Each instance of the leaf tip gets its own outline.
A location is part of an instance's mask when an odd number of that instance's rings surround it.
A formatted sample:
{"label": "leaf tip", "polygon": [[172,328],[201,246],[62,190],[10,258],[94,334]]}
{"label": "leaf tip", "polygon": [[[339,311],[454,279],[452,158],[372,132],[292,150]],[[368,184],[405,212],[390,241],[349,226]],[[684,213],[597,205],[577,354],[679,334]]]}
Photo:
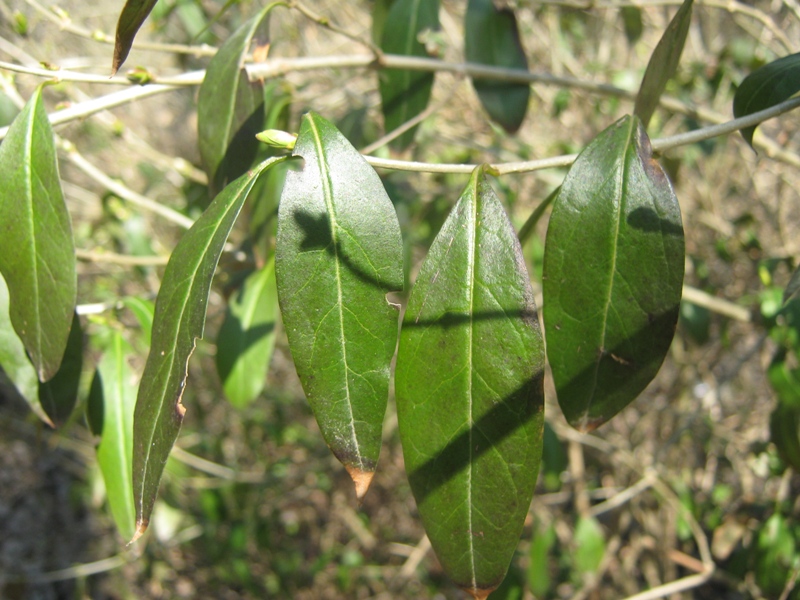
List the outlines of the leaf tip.
{"label": "leaf tip", "polygon": [[469,594],[476,600],[486,600],[491,593],[497,588],[495,587],[485,589],[487,588],[474,588],[464,589]]}
{"label": "leaf tip", "polygon": [[149,520],[137,520],[136,527],[134,534],[132,538],[128,543],[127,546],[130,546],[140,539],[147,529],[149,524]]}
{"label": "leaf tip", "polygon": [[372,480],[374,476],[374,471],[366,471],[354,466],[345,466],[355,485],[356,496],[360,505],[370,486]]}

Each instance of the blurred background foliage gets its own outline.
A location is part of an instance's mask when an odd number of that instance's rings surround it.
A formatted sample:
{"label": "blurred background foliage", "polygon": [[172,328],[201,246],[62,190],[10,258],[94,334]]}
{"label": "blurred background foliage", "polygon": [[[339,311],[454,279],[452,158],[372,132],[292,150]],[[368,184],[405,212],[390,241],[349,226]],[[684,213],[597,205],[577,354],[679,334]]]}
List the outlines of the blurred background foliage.
{"label": "blurred background foliage", "polygon": [[[589,438],[566,428],[548,381],[548,423],[539,485],[510,574],[493,598],[621,598],[703,570],[706,558],[718,567],[712,579],[683,598],[795,598],[800,558],[798,527],[800,392],[800,304],[783,294],[799,257],[797,171],[800,164],[797,120],[788,115],[759,129],[785,153],[783,161],[756,154],[736,135],[670,150],[662,159],[681,203],[686,230],[688,284],[746,309],[733,315],[683,300],[678,334],[660,374],[636,402]],[[361,508],[355,506],[350,479],[326,448],[305,401],[280,327],[265,389],[253,403],[237,408],[226,400],[216,374],[214,341],[225,314],[227,295],[270,254],[277,180],[267,180],[231,239],[242,251],[225,255],[210,300],[207,333],[190,364],[186,422],[167,469],[148,540],[131,551],[117,533],[105,503],[91,435],[78,409],[59,431],[46,430],[8,390],[0,397],[0,598],[462,598],[441,572],[418,522],[403,466],[391,398],[379,471]],[[78,248],[85,252],[79,268],[79,302],[84,308],[84,334],[91,340],[80,388],[84,402],[99,353],[115,331],[130,344],[129,365],[141,374],[148,343],[148,317],[166,257],[183,231],[160,217],[139,210],[63,159],[62,175]],[[602,129],[632,108],[632,100],[558,86],[532,85],[529,115],[514,137],[488,121],[466,79],[440,72],[433,87],[432,111],[404,158],[453,163],[536,159],[578,151]],[[210,201],[196,145],[196,89],[188,88],[144,100],[57,129],[103,171],[135,190],[194,219]],[[799,49],[800,8],[794,0],[757,0],[751,4],[698,2],[678,74],[667,86],[666,95],[700,111],[689,115],[658,109],[648,129],[653,138],[698,127],[712,113],[728,115],[736,84],[754,68]],[[678,2],[576,4],[520,1],[515,6],[530,69],[636,90],[650,55]],[[0,1],[0,59],[106,72],[112,49],[91,32],[112,33],[120,3],[62,2],[57,12],[30,0]],[[302,113],[312,108],[334,121],[356,147],[363,148],[383,135],[376,73],[367,69],[294,72],[269,86],[279,127],[295,131]],[[380,172],[401,220],[410,280],[466,181],[465,175]],[[257,1],[160,0],[139,36],[157,42],[216,46],[261,6]],[[363,48],[293,12],[280,9],[273,15],[271,56],[314,56],[363,52]],[[492,181],[518,227],[563,179],[565,169],[552,169]],[[370,36],[372,10],[386,2],[319,0],[312,9],[365,38]],[[208,56],[134,49],[126,65],[167,76],[207,66]],[[444,60],[462,61],[461,25],[466,3],[444,0],[436,49]],[[17,113],[9,88],[28,98],[38,79],[0,71],[0,127]],[[50,110],[108,92],[103,86],[63,82],[49,87]],[[524,249],[538,291],[546,220],[542,219]],[[156,259],[135,267],[103,259],[102,251]]]}

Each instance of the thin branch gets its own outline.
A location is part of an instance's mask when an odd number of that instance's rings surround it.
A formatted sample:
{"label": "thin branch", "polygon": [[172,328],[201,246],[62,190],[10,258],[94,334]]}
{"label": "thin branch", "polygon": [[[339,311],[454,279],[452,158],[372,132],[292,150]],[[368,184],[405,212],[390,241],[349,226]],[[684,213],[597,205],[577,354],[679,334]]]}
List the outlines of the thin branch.
{"label": "thin branch", "polygon": [[724,299],[713,296],[696,288],[690,286],[684,285],[682,295],[683,299],[691,303],[732,319],[743,322],[748,322],[752,321],[752,315],[750,310],[744,307]]}
{"label": "thin branch", "polygon": [[383,55],[382,50],[370,40],[348,31],[332,23],[330,19],[316,13],[299,1],[289,0],[287,6],[296,10],[315,23],[364,46],[372,52],[376,60],[380,60]]}
{"label": "thin branch", "polygon": [[109,263],[127,266],[159,266],[166,265],[169,260],[169,256],[136,256],[119,254],[111,252],[99,252],[80,249],[76,249],[76,257],[81,260],[97,263]]}
{"label": "thin branch", "polygon": [[[134,80],[121,76],[112,77],[63,69],[57,67],[49,68],[26,66],[0,61],[0,69],[51,79],[57,82],[67,81],[71,82],[119,85],[128,87],[140,84]],[[178,87],[179,86],[194,86],[198,83],[192,79],[188,81],[180,76],[174,77],[159,77],[151,74],[151,82]]]}
{"label": "thin branch", "polygon": [[[74,24],[65,11],[61,10],[49,10],[34,0],[26,0],[27,3],[48,20],[56,25],[62,30],[92,40],[111,45],[115,45],[115,36],[96,30],[92,31],[83,27]],[[133,43],[133,47],[138,49],[198,56],[212,56],[217,52],[216,48],[206,44],[197,46],[178,44],[145,42],[137,38]]]}
{"label": "thin branch", "polygon": [[113,179],[83,157],[71,142],[57,138],[57,142],[66,154],[68,160],[90,177],[121,198],[139,207],[159,215],[183,228],[188,229],[193,225],[194,221],[171,208],[148,198],[132,190],[123,184]]}

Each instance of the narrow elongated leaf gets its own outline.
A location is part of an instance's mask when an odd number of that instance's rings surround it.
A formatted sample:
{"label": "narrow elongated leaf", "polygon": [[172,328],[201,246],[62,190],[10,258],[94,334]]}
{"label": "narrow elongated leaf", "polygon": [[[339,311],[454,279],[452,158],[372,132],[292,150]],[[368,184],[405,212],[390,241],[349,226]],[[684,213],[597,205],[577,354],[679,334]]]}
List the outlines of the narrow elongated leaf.
{"label": "narrow elongated leaf", "polygon": [[[420,35],[427,30],[435,30],[439,28],[439,0],[395,0],[390,9],[385,22],[391,25],[383,27],[381,48],[385,53],[424,57],[428,56],[425,45],[420,40]],[[429,102],[434,76],[431,72],[389,69],[380,72],[379,85],[386,132],[391,132],[426,109]],[[405,149],[413,140],[417,127],[415,126],[393,140],[390,145],[397,149]]]}
{"label": "narrow elongated leaf", "polygon": [[[735,94],[733,104],[733,113],[736,118],[742,117],[769,108],[790,98],[800,91],[800,52],[776,60],[759,68],[749,75],[742,81]],[[751,147],[756,126],[741,129],[742,135]]]}
{"label": "narrow elongated leaf", "polygon": [[411,294],[403,323],[396,367],[396,391],[399,429],[409,479],[425,529],[446,572],[456,583],[477,598],[484,598],[501,583],[518,542],[536,483],[542,450],[544,349],[530,284],[519,242],[502,207],[480,168],[475,170],[467,187],[431,247]]}
{"label": "narrow elongated leaf", "polygon": [[259,174],[269,166],[286,159],[279,157],[264,162],[226,187],[180,241],[170,257],[158,295],[152,333],[151,348],[145,367],[135,409],[134,428],[133,485],[136,510],[136,538],[143,534],[147,527],[165,464],[179,431],[185,411],[181,401],[187,378],[188,361],[198,339],[203,336],[210,284],[223,247],[246,198]]}
{"label": "narrow elongated leaf", "polygon": [[10,315],[13,326],[23,343],[42,381],[50,379],[58,369],[66,346],[76,302],[76,261],[70,221],[61,188],[53,134],[42,100],[40,86],[12,124],[0,148],[0,171],[3,175],[3,183],[0,187],[0,272],[6,281],[10,297]]}
{"label": "narrow elongated leaf", "polygon": [[158,0],[127,0],[118,20],[112,64],[112,75],[116,73],[127,57],[131,48],[135,37],[138,31],[156,4]]}
{"label": "narrow elongated leaf", "polygon": [[119,332],[115,332],[97,368],[91,386],[87,409],[91,430],[101,439],[97,448],[97,460],[105,484],[107,500],[119,532],[124,539],[130,540],[134,534],[134,527],[136,515],[132,485],[133,425],[137,383],[127,361],[132,351]]}
{"label": "narrow elongated leaf", "polygon": [[270,261],[264,268],[251,274],[237,292],[230,298],[226,315],[218,335],[216,361],[218,373],[227,397],[236,407],[244,407],[255,399],[264,389],[268,367],[274,346],[278,306],[274,262]]}
{"label": "narrow elongated leaf", "polygon": [[644,75],[635,103],[634,114],[640,118],[646,128],[656,108],[667,83],[673,76],[678,66],[685,43],[691,21],[693,0],[685,0],[667,27],[652,54]]}
{"label": "narrow elongated leaf", "polygon": [[[492,0],[469,0],[465,20],[465,57],[468,62],[498,67],[527,70],[529,65],[522,44],[514,11],[509,7],[497,7]],[[517,131],[525,118],[530,96],[530,85],[523,83],[513,83],[475,78],[472,82],[482,104],[492,120],[497,121],[509,134]]]}
{"label": "narrow elongated leaf", "polygon": [[78,397],[79,386],[83,363],[83,332],[79,317],[76,312],[74,315],[66,349],[59,369],[49,381],[39,384],[39,398],[42,406],[54,424],[58,426],[67,421],[76,405]]}
{"label": "narrow elongated leaf", "polygon": [[665,173],[652,157],[649,140],[637,117],[625,117],[601,133],[579,156],[566,177],[552,210],[545,245],[543,293],[547,351],[562,411],[572,426],[589,431],[605,422],[635,398],[657,373],[672,340],[678,316],[684,269],[684,238],[679,205]]}
{"label": "narrow elongated leaf", "polygon": [[149,345],[151,337],[154,317],[154,304],[152,301],[137,297],[125,297],[122,301],[125,306],[133,313],[141,328],[145,343]]}
{"label": "narrow elongated leaf", "polygon": [[273,5],[268,5],[233,33],[211,60],[199,92],[198,101],[198,135],[200,154],[213,194],[244,173],[251,165],[256,156],[259,143],[254,136],[264,128],[264,81],[249,81],[244,65],[245,59],[252,46],[268,46],[269,22],[268,15]]}
{"label": "narrow elongated leaf", "polygon": [[[14,330],[9,315],[9,294],[4,279],[0,276],[0,367],[2,373],[16,389],[19,394],[27,401],[31,409],[39,418],[53,428],[53,423],[39,402],[38,389],[38,381],[35,369],[27,357],[24,346]],[[0,382],[4,378],[0,376]]]}
{"label": "narrow elongated leaf", "polygon": [[365,494],[374,473],[380,452],[382,424],[388,398],[389,370],[397,339],[398,311],[386,298],[387,293],[403,289],[403,248],[398,218],[377,174],[332,124],[312,112],[303,118],[294,153],[304,159],[303,170],[288,172],[279,208],[276,256],[277,289],[284,326],[300,380],[327,444],[353,477],[359,499]]}

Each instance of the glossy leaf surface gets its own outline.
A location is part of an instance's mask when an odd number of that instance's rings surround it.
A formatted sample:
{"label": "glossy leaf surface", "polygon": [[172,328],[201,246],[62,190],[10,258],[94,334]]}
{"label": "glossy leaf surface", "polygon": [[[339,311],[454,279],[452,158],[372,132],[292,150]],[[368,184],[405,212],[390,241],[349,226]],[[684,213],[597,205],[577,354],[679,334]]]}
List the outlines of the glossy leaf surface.
{"label": "glossy leaf surface", "polygon": [[50,379],[58,369],[66,346],[76,302],[75,252],[69,215],[66,208],[61,188],[53,134],[42,100],[40,86],[12,124],[0,148],[0,170],[3,174],[3,182],[0,188],[0,272],[6,281],[10,297],[10,315],[13,326],[23,343],[42,381]]}
{"label": "glossy leaf surface", "polygon": [[288,172],[279,208],[276,256],[277,289],[284,326],[300,380],[328,446],[353,477],[359,499],[365,493],[374,472],[380,451],[383,419],[388,398],[389,370],[397,341],[398,311],[386,298],[387,293],[403,289],[403,248],[398,218],[377,174],[332,124],[312,112],[303,118],[294,153],[304,159],[302,170]]}
{"label": "glossy leaf surface", "polygon": [[6,377],[17,391],[27,402],[31,409],[39,418],[53,428],[54,425],[40,404],[38,393],[38,380],[35,369],[27,357],[24,346],[14,330],[9,315],[9,298],[8,289],[3,278],[0,276],[0,368],[5,376],[0,375],[0,383]]}
{"label": "glossy leaf surface", "polygon": [[635,103],[634,114],[640,118],[646,128],[657,106],[668,81],[672,78],[678,66],[685,43],[691,21],[693,0],[685,0],[667,27],[652,54],[643,78]]}
{"label": "glossy leaf surface", "polygon": [[114,332],[98,366],[91,384],[87,410],[89,423],[93,433],[101,439],[97,449],[97,460],[105,484],[107,501],[118,530],[124,540],[130,540],[134,534],[136,512],[134,507],[132,481],[133,430],[134,410],[138,383],[127,361],[132,351],[119,332]]}
{"label": "glossy leaf surface", "polygon": [[416,280],[403,321],[396,370],[396,392],[399,428],[409,479],[425,529],[448,576],[476,598],[483,598],[501,583],[518,542],[536,482],[542,451],[544,349],[528,275],[519,243],[504,210],[479,167],[433,243]]}
{"label": "glossy leaf surface", "polygon": [[83,332],[79,316],[74,314],[66,349],[59,368],[55,375],[48,381],[39,384],[39,397],[41,405],[52,421],[57,427],[67,421],[76,405],[78,397],[79,386],[83,363]]}
{"label": "glossy leaf surface", "polygon": [[625,117],[601,133],[579,156],[566,177],[552,210],[545,245],[543,292],[543,310],[548,354],[560,405],[569,423],[580,430],[592,430],[609,419],[634,399],[656,375],[672,340],[678,316],[684,269],[684,239],[679,204],[665,173],[652,158],[649,141],[637,117]]}
{"label": "glossy leaf surface", "polygon": [[157,0],[127,0],[118,20],[116,34],[112,65],[112,75],[116,73],[127,57],[137,33],[157,2]]}
{"label": "glossy leaf surface", "polygon": [[268,367],[274,346],[278,306],[274,262],[270,261],[264,268],[251,274],[229,300],[225,318],[218,334],[216,359],[217,369],[227,398],[237,407],[243,407],[250,403],[264,390]]}
{"label": "glossy leaf surface", "polygon": [[[511,7],[498,8],[492,0],[469,0],[465,20],[465,55],[467,62],[497,67],[528,70],[528,63],[519,33],[516,17]],[[530,97],[530,86],[527,84],[503,82],[495,80],[473,79],[473,85],[484,108],[492,119],[501,125],[508,133],[517,132],[525,117]]]}
{"label": "glossy leaf surface", "polygon": [[210,189],[215,193],[245,172],[255,159],[259,144],[254,136],[264,128],[264,81],[249,81],[244,65],[245,59],[252,46],[268,47],[270,4],[239,28],[226,41],[210,62],[198,96],[198,136],[201,158],[209,181]]}
{"label": "glossy leaf surface", "polygon": [[[743,80],[736,91],[733,103],[733,113],[736,118],[742,117],[769,108],[794,96],[800,89],[800,52],[779,59],[765,65],[754,71]],[[756,126],[741,129],[742,135],[751,147]]]}
{"label": "glossy leaf surface", "polygon": [[223,247],[246,198],[260,172],[283,158],[275,158],[266,161],[225,188],[178,243],[166,268],[157,299],[150,349],[136,403],[134,425],[133,482],[136,510],[136,539],[147,527],[165,464],[179,431],[185,411],[181,401],[187,378],[188,361],[198,339],[203,335],[210,284]]}
{"label": "glossy leaf surface", "polygon": [[[425,30],[435,30],[439,28],[439,0],[395,0],[390,9],[385,22],[391,25],[383,27],[381,48],[385,53],[411,56],[428,57],[425,45],[418,39]],[[379,72],[379,85],[386,133],[391,132],[425,110],[429,102],[434,76],[432,72],[389,69]],[[408,130],[391,142],[391,146],[397,149],[405,149],[413,140],[417,127]]]}

